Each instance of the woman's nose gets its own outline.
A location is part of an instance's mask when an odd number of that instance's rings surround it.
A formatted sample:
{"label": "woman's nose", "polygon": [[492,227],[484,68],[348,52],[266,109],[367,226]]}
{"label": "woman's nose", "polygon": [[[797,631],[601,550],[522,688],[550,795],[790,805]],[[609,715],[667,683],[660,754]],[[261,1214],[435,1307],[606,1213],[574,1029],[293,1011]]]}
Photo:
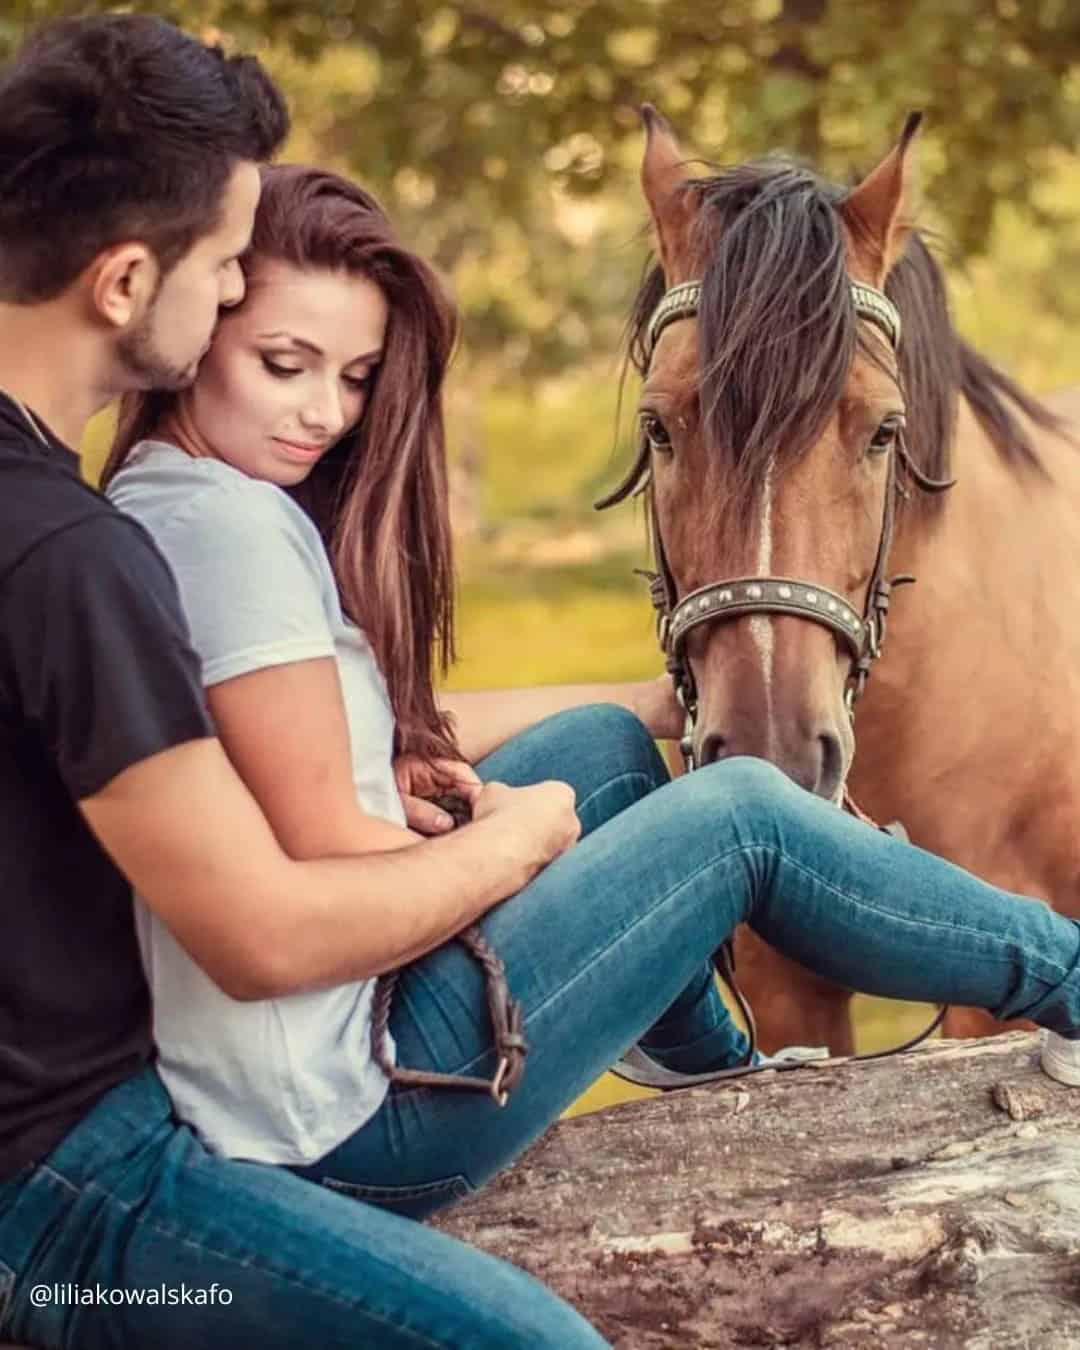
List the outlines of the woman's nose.
{"label": "woman's nose", "polygon": [[344,414],[339,394],[333,389],[327,389],[314,399],[310,400],[300,415],[303,426],[333,434],[341,430],[344,424]]}

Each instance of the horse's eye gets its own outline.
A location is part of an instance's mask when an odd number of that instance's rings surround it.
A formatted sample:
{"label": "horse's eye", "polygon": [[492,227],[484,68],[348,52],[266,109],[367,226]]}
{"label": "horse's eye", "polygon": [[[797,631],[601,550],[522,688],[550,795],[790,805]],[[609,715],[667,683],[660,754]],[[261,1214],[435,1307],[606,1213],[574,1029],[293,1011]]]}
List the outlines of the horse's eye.
{"label": "horse's eye", "polygon": [[662,452],[670,453],[672,449],[671,438],[661,418],[653,412],[643,412],[640,417],[639,422],[641,430],[651,449]]}
{"label": "horse's eye", "polygon": [[891,416],[882,421],[869,443],[868,453],[878,455],[886,453],[893,447],[904,424],[903,418],[895,416]]}

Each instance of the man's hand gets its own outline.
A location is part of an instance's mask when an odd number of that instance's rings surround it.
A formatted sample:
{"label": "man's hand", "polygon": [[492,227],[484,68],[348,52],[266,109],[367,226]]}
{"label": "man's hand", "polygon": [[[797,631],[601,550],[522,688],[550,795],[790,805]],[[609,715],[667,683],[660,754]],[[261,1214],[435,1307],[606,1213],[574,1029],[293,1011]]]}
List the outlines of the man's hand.
{"label": "man's hand", "polygon": [[525,787],[512,787],[495,782],[485,784],[473,803],[473,820],[477,822],[489,820],[500,823],[502,844],[517,856],[525,872],[523,884],[573,845],[580,836],[580,822],[575,811],[575,792],[569,784],[552,780]]}
{"label": "man's hand", "polygon": [[401,756],[394,761],[394,773],[409,827],[422,835],[433,836],[448,832],[454,825],[453,818],[429,799],[447,794],[460,795],[473,807],[482,787],[481,781],[469,763],[448,759],[424,760],[412,754]]}
{"label": "man's hand", "polygon": [[673,679],[666,673],[651,680],[643,681],[638,685],[634,705],[635,711],[655,739],[680,741],[684,731],[686,713],[675,696]]}

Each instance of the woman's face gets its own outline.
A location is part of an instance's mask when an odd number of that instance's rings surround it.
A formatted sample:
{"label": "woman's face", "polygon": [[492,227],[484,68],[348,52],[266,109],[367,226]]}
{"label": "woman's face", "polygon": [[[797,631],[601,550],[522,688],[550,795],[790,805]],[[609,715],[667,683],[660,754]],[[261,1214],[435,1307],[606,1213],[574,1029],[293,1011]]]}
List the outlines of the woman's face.
{"label": "woman's face", "polygon": [[242,308],[223,316],[193,385],[181,395],[178,413],[200,452],[220,459],[250,476],[288,487],[304,480],[323,453],[359,422],[383,348],[388,311],[384,293],[365,277],[327,269],[302,269],[274,259],[256,263]]}

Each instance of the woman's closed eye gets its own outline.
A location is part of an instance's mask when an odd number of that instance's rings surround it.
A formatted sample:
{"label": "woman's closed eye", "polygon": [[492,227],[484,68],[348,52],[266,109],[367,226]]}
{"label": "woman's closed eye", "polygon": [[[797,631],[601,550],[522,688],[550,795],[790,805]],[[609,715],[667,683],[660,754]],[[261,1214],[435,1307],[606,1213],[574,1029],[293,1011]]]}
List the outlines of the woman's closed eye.
{"label": "woman's closed eye", "polygon": [[[306,367],[289,365],[266,354],[262,354],[261,359],[265,369],[274,377],[280,379],[289,379],[304,373]],[[362,375],[354,375],[342,374],[342,381],[349,389],[355,392],[366,392],[370,386],[375,369],[369,369]]]}
{"label": "woman's closed eye", "polygon": [[265,354],[260,357],[267,372],[278,378],[286,379],[301,374],[305,368],[301,366],[287,366]]}

